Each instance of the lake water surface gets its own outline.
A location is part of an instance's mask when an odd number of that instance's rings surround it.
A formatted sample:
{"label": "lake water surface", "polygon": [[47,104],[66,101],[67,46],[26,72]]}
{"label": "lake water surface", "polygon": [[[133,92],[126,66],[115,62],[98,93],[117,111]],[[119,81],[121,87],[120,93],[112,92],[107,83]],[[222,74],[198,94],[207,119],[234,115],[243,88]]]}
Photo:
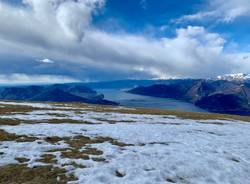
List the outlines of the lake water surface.
{"label": "lake water surface", "polygon": [[175,110],[191,112],[206,112],[206,111],[190,103],[172,99],[162,98],[151,97],[133,94],[127,93],[121,90],[115,89],[103,89],[101,90],[97,90],[98,92],[103,94],[105,95],[105,99],[117,102],[118,103],[123,106],[130,107],[140,107],[147,108],[160,109]]}

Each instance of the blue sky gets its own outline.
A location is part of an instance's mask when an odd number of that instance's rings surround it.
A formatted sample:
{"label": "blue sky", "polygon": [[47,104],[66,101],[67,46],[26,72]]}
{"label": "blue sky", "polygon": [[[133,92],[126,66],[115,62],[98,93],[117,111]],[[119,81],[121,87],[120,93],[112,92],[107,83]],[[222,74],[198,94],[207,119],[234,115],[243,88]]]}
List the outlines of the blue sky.
{"label": "blue sky", "polygon": [[110,19],[115,19],[120,26],[127,31],[134,32],[141,32],[149,26],[153,26],[158,27],[169,24],[171,20],[179,17],[185,14],[193,13],[191,12],[200,6],[199,0],[185,0],[187,1],[179,0],[172,1],[170,0],[158,0],[157,3],[153,0],[141,1],[143,0],[129,0],[125,2],[124,0],[108,0],[105,8],[102,15],[96,19],[100,22],[107,21]]}
{"label": "blue sky", "polygon": [[[228,23],[215,23],[215,20],[210,21],[206,21],[206,20],[190,22],[184,22],[176,24],[175,20],[185,15],[194,14],[201,9],[205,9],[206,5],[205,0],[160,0],[154,1],[156,0],[129,0],[125,2],[124,0],[108,0],[105,8],[100,16],[95,17],[95,24],[101,28],[110,31],[118,31],[121,29],[131,33],[145,33],[151,29],[155,28],[154,36],[171,36],[175,33],[175,29],[184,27],[189,25],[196,26],[203,26],[210,31],[220,33],[230,40],[242,46],[237,49],[244,50],[250,48],[244,48],[250,44],[250,28],[249,17],[245,16],[239,17],[235,21]],[[106,26],[108,21],[112,21],[117,24],[116,29],[110,30],[109,26]],[[163,26],[166,26],[166,30],[162,31],[158,30]]]}
{"label": "blue sky", "polygon": [[82,81],[113,80],[132,78],[140,79],[186,77],[201,78],[212,77],[228,73],[250,73],[250,4],[249,0],[165,0],[52,0],[0,0],[0,83],[37,82],[59,82]]}

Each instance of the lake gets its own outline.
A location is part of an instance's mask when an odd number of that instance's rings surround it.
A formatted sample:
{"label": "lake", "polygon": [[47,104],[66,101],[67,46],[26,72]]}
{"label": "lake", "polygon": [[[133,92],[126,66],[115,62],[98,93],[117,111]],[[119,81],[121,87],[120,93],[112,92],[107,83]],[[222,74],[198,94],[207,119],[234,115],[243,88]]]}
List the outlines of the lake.
{"label": "lake", "polygon": [[175,110],[191,112],[206,112],[206,111],[190,103],[185,102],[177,100],[164,98],[160,98],[145,96],[127,93],[121,90],[115,89],[97,89],[98,92],[103,94],[105,95],[105,99],[117,102],[118,103],[122,106],[131,107],[140,107],[147,108],[160,109]]}

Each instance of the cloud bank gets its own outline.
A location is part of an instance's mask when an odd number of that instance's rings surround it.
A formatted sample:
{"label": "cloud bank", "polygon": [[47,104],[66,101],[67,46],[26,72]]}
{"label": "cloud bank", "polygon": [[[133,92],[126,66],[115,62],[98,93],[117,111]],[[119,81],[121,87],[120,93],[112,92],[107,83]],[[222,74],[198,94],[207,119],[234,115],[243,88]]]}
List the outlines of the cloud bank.
{"label": "cloud bank", "polygon": [[[185,77],[210,77],[226,73],[237,72],[250,72],[250,59],[246,57],[249,53],[224,53],[224,45],[226,41],[220,34],[208,32],[204,27],[194,26],[189,26],[185,28],[177,29],[174,37],[151,38],[143,35],[138,35],[126,33],[108,33],[98,29],[92,23],[93,16],[97,16],[105,5],[105,0],[23,0],[22,6],[15,6],[0,1],[0,47],[1,65],[7,68],[9,64],[10,60],[9,56],[13,56],[16,63],[15,67],[12,72],[20,72],[25,66],[26,60],[37,60],[37,58],[50,58],[51,61],[56,61],[58,65],[51,63],[51,67],[55,66],[54,71],[57,71],[59,64],[66,66],[79,80],[85,80],[89,73],[95,73],[96,79],[115,79],[121,76],[127,78],[150,78]],[[43,71],[48,71],[47,68],[38,67]],[[51,69],[48,75],[53,75],[53,69]],[[19,62],[17,58],[26,58]],[[37,71],[38,66],[31,66]],[[42,60],[44,64],[49,60]]]}
{"label": "cloud bank", "polygon": [[244,17],[249,17],[250,15],[250,1],[248,0],[215,0],[211,1],[207,1],[207,4],[205,8],[201,11],[194,14],[182,16],[182,17],[176,20],[177,22],[194,21],[200,21],[209,20],[222,22],[227,23],[229,23],[235,20],[236,18],[246,16]]}
{"label": "cloud bank", "polygon": [[52,75],[30,75],[22,74],[14,73],[16,74],[6,75],[0,75],[0,84],[3,85],[7,85],[26,84],[31,84],[29,83],[38,84],[46,84],[63,83],[78,82],[80,81],[69,77]]}

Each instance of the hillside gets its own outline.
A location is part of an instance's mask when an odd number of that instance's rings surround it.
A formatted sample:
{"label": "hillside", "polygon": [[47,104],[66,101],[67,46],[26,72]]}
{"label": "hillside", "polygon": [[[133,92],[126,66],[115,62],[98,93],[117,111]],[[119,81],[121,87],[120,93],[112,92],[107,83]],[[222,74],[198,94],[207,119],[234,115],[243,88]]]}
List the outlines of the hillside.
{"label": "hillside", "polygon": [[177,183],[181,184],[192,183],[218,183],[222,184],[235,183],[248,183],[250,179],[249,175],[250,169],[250,136],[249,132],[250,126],[250,117],[237,116],[218,114],[192,113],[158,110],[125,108],[123,107],[99,106],[76,103],[21,103],[6,101],[0,101],[0,183],[21,183],[52,184],[56,183],[61,184],[92,184],[153,183],[166,184]]}
{"label": "hillside", "polygon": [[80,85],[70,84],[53,84],[55,85],[39,86],[32,86],[10,87],[5,87],[0,90],[0,99],[5,100],[15,100],[32,101],[65,102],[80,102],[96,104],[112,105],[116,105],[116,103],[104,99],[104,96],[101,94],[99,94],[95,91],[83,85],[79,84]]}
{"label": "hillside", "polygon": [[150,96],[166,98],[171,98],[188,102],[192,103],[199,107],[207,110],[212,112],[233,114],[248,115],[250,114],[250,89],[248,81],[240,81],[218,80],[204,80],[191,80],[187,81],[183,80],[176,81],[168,84],[156,84],[149,86],[142,87],[144,86],[137,87],[128,91],[130,93]]}

